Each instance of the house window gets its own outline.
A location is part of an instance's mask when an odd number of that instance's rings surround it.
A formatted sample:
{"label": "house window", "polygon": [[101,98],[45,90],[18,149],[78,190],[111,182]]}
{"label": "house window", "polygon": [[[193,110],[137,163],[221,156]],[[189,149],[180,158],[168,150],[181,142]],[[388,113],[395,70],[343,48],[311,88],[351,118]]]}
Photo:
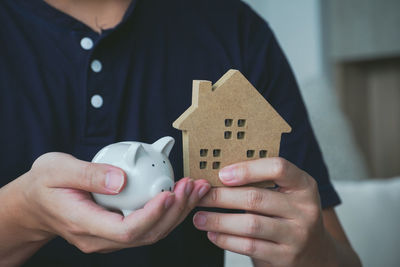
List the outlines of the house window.
{"label": "house window", "polygon": [[241,131],[237,133],[237,139],[244,139],[245,135],[245,132]]}
{"label": "house window", "polygon": [[266,158],[267,156],[267,150],[260,150],[259,154],[260,158]]}
{"label": "house window", "polygon": [[200,164],[200,169],[206,169],[207,165],[207,162],[205,161],[201,161]]}
{"label": "house window", "polygon": [[247,154],[246,152],[247,156],[247,158],[251,158],[254,157],[255,151],[253,150],[247,150]]}
{"label": "house window", "polygon": [[213,152],[213,156],[216,157],[220,157],[221,153],[221,150],[219,149],[214,149]]}
{"label": "house window", "polygon": [[227,127],[231,127],[233,123],[233,120],[231,119],[225,119],[225,126]]}
{"label": "house window", "polygon": [[238,127],[244,127],[246,123],[246,120],[244,119],[239,119],[238,122]]}
{"label": "house window", "polygon": [[200,149],[200,156],[202,157],[206,157],[208,153],[208,149]]}
{"label": "house window", "polygon": [[220,162],[213,162],[212,168],[215,169],[219,169],[220,167]]}
{"label": "house window", "polygon": [[231,139],[232,135],[232,132],[230,131],[225,131],[224,134],[224,138],[227,139]]}

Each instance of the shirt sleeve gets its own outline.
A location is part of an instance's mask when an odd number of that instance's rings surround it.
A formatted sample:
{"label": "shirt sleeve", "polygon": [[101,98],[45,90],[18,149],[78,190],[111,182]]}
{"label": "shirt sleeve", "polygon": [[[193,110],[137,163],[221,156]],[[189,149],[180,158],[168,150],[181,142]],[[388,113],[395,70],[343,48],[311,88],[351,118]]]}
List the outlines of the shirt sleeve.
{"label": "shirt sleeve", "polygon": [[[244,74],[268,101],[289,124],[292,128],[292,132],[282,136],[280,151],[280,156],[286,159],[308,173],[317,181],[320,195],[322,208],[327,208],[340,204],[340,198],[330,182],[328,171],[323,159],[319,146],[317,142],[298,86],[290,66],[273,33],[268,24],[246,5],[244,3],[241,15],[242,35],[243,65]],[[301,46],[297,49],[301,50]]]}

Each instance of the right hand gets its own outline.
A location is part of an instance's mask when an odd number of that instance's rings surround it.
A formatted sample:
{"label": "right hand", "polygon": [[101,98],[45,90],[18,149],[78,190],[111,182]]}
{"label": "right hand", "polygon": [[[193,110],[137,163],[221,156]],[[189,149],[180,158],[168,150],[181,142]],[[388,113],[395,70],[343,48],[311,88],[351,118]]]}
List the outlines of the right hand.
{"label": "right hand", "polygon": [[209,191],[210,185],[204,180],[194,181],[188,178],[181,179],[176,185],[174,192],[162,192],[146,204],[144,208],[135,211],[126,217],[116,212],[111,212],[94,203],[89,192],[105,194],[117,194],[122,190],[126,180],[126,176],[122,170],[110,165],[85,162],[63,153],[48,153],[38,158],[34,163],[30,171],[13,182],[18,187],[16,194],[21,194],[22,200],[19,209],[20,218],[15,220],[26,233],[27,229],[33,233],[36,239],[49,240],[57,235],[62,237],[85,253],[115,251],[123,248],[140,246],[152,244],[163,238],[181,222],[197,204],[200,199]]}

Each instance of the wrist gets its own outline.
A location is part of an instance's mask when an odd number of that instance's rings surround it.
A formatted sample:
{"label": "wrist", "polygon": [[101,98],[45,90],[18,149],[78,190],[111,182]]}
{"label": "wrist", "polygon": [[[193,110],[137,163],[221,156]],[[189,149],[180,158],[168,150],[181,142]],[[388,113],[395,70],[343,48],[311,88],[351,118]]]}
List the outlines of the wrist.
{"label": "wrist", "polygon": [[340,266],[339,259],[338,247],[337,242],[326,230],[325,232],[325,257],[323,257],[322,261],[320,266],[335,267],[336,267]]}
{"label": "wrist", "polygon": [[362,266],[361,262],[357,254],[353,249],[348,241],[346,242],[338,240],[333,237],[327,232],[326,232],[328,239],[328,245],[326,262],[321,264],[321,266],[337,267],[339,266],[343,267],[348,266],[355,267]]}
{"label": "wrist", "polygon": [[29,172],[28,172],[7,185],[5,189],[7,197],[3,200],[6,202],[5,208],[6,220],[6,224],[21,236],[21,241],[31,244],[44,244],[53,238],[55,236],[44,229],[43,225],[37,219],[35,215],[34,199],[31,199],[30,188],[27,186],[34,186],[30,182]]}
{"label": "wrist", "polygon": [[0,201],[3,205],[0,205],[0,266],[17,266],[22,264],[41,247],[50,240],[49,235],[44,233],[40,230],[36,230],[32,223],[32,219],[26,213],[26,208],[28,205],[24,204],[24,188],[21,183],[23,176],[10,183],[0,189]]}
{"label": "wrist", "polygon": [[257,259],[252,258],[253,267],[265,267],[272,266],[267,263]]}

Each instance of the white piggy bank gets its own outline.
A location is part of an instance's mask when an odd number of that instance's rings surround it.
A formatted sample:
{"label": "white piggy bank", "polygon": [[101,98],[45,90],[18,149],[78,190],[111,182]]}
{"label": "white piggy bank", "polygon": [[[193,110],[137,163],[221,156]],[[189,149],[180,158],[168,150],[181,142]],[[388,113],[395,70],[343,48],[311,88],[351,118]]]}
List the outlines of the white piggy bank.
{"label": "white piggy bank", "polygon": [[133,211],[143,207],[149,200],[161,192],[168,191],[172,191],[174,186],[174,173],[168,158],[170,152],[175,142],[172,137],[164,137],[152,144],[148,144],[137,142],[122,142],[109,145],[100,150],[93,159],[92,162],[110,164],[118,167],[124,170],[127,175],[127,181],[123,190],[117,195],[106,195],[94,193],[92,194],[95,201],[100,205],[108,209],[121,210],[125,217]]}

